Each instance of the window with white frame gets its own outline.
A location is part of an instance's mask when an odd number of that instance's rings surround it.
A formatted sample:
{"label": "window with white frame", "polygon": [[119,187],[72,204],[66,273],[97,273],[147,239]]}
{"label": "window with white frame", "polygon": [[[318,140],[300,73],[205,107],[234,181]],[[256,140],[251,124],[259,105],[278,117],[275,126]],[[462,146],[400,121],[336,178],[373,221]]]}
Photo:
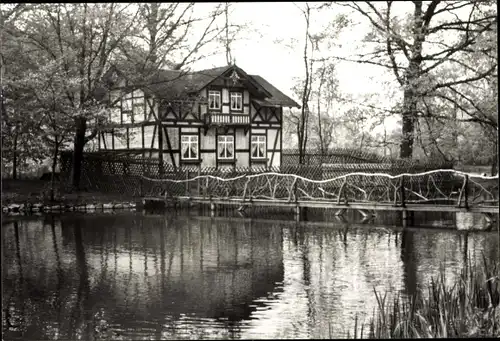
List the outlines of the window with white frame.
{"label": "window with white frame", "polygon": [[230,102],[231,110],[240,111],[244,110],[243,109],[243,96],[241,92],[231,92],[230,95]]}
{"label": "window with white frame", "polygon": [[198,160],[198,158],[199,152],[198,154],[199,143],[198,136],[196,135],[183,135],[181,138],[181,158],[184,160]]}
{"label": "window with white frame", "polygon": [[259,158],[263,158],[265,157],[266,149],[266,136],[262,135],[253,135],[251,141],[251,157],[256,159]]}
{"label": "window with white frame", "polygon": [[209,109],[213,110],[217,110],[221,109],[221,91],[211,90],[210,89],[208,97]]}
{"label": "window with white frame", "polygon": [[234,136],[228,135],[221,135],[223,136],[218,136],[218,158],[221,159],[233,159],[234,157]]}

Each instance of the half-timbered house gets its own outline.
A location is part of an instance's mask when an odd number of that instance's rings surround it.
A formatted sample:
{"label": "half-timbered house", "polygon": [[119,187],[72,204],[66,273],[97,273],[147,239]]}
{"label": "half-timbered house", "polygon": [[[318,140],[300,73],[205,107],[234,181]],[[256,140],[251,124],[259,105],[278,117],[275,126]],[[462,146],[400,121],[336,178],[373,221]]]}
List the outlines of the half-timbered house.
{"label": "half-timbered house", "polygon": [[283,107],[299,107],[298,104],[260,76],[250,75],[235,65],[230,65],[196,72],[161,70],[145,84],[129,84],[116,68],[112,68],[107,75],[108,89],[105,100],[110,107],[109,125],[102,126],[98,135],[98,147],[101,152],[110,152],[152,158],[167,162],[176,168],[180,166],[193,165],[222,168],[231,167],[281,167],[283,115]]}

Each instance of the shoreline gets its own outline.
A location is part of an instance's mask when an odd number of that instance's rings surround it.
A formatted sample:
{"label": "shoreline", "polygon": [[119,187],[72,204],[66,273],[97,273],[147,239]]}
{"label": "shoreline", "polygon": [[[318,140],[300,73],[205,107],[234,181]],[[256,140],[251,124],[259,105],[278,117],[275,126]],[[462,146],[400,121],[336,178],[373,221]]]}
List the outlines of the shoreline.
{"label": "shoreline", "polygon": [[22,203],[11,203],[7,205],[2,205],[2,213],[13,214],[11,213],[28,214],[34,213],[67,212],[94,212],[98,210],[106,211],[107,210],[135,210],[144,206],[142,201],[127,200],[125,201],[107,201],[109,200],[97,201],[94,200],[92,203],[83,202],[77,203],[64,202],[42,203],[41,202],[35,203],[26,202]]}
{"label": "shoreline", "polygon": [[[127,201],[123,202],[92,204],[66,205],[50,205],[41,207],[37,206],[31,208],[27,206],[22,209],[6,211],[5,208],[2,212],[2,223],[17,219],[27,219],[40,218],[45,216],[73,214],[82,215],[109,214],[116,214],[125,213],[153,215],[160,215],[164,216],[170,209],[174,209],[174,215],[184,212],[188,212],[192,215],[193,206],[187,207],[163,207],[165,208],[152,207],[143,201],[139,202],[133,202]],[[498,224],[493,224],[487,229],[474,228],[468,229],[458,228],[458,226],[413,225],[408,226],[400,225],[393,225],[383,226],[379,224],[371,225],[353,221],[351,223],[353,228],[360,228],[358,227],[390,230],[394,228],[411,231],[426,230],[440,231],[445,230],[461,232],[494,232],[498,229]],[[195,208],[195,216],[202,217],[208,219],[242,219],[256,221],[268,222],[268,220],[256,218],[255,216],[227,216],[215,214],[209,208],[203,212]],[[326,220],[314,220],[302,221],[298,224],[293,218],[287,219],[282,217],[277,219],[280,223],[292,223],[296,225],[315,227],[331,226],[332,221]],[[20,204],[15,207],[22,208]]]}

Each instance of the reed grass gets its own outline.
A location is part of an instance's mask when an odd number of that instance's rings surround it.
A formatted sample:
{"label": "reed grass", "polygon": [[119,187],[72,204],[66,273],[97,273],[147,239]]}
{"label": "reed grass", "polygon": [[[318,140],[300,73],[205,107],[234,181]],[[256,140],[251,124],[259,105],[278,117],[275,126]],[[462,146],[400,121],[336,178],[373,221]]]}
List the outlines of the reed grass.
{"label": "reed grass", "polygon": [[[411,297],[403,297],[398,293],[391,303],[387,302],[387,292],[382,295],[374,289],[374,293],[378,306],[378,310],[373,312],[372,317],[367,324],[360,323],[356,315],[353,333],[347,332],[347,339],[368,338],[376,339],[383,338],[443,338],[500,337],[500,266],[497,260],[488,261],[483,253],[481,265],[473,264],[470,258],[453,286],[447,286],[443,269],[437,278],[432,278],[428,286],[426,297],[421,291]],[[334,337],[331,330],[330,337]]]}
{"label": "reed grass", "polygon": [[[374,293],[378,303],[378,311],[374,313],[368,324],[369,328],[367,338],[425,338],[500,337],[500,282],[499,275],[500,269],[496,260],[488,262],[483,253],[481,266],[477,266],[469,260],[457,280],[451,287],[446,285],[444,272],[442,270],[437,279],[432,278],[428,288],[428,294],[426,298],[421,292],[409,298],[403,299],[399,294],[390,303],[386,302],[387,292],[383,296],[374,289]],[[357,336],[358,322],[356,318],[354,338]]]}

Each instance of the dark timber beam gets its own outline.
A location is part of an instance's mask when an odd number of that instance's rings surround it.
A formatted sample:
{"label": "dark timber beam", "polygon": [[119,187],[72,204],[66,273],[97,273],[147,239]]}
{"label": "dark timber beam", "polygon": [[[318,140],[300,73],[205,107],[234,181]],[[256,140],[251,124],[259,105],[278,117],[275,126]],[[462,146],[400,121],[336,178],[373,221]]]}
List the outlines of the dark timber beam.
{"label": "dark timber beam", "polygon": [[164,126],[163,125],[163,130],[165,133],[166,140],[169,153],[174,170],[176,170],[177,167],[176,166],[174,155],[173,153],[171,144],[168,132],[168,128]]}
{"label": "dark timber beam", "polygon": [[[278,137],[280,134],[280,130],[276,129],[276,133],[273,146],[273,150],[271,156],[269,167],[272,167],[275,153],[276,148],[278,139]],[[267,143],[267,138],[266,140],[266,145]],[[269,130],[268,131],[269,133]]]}

